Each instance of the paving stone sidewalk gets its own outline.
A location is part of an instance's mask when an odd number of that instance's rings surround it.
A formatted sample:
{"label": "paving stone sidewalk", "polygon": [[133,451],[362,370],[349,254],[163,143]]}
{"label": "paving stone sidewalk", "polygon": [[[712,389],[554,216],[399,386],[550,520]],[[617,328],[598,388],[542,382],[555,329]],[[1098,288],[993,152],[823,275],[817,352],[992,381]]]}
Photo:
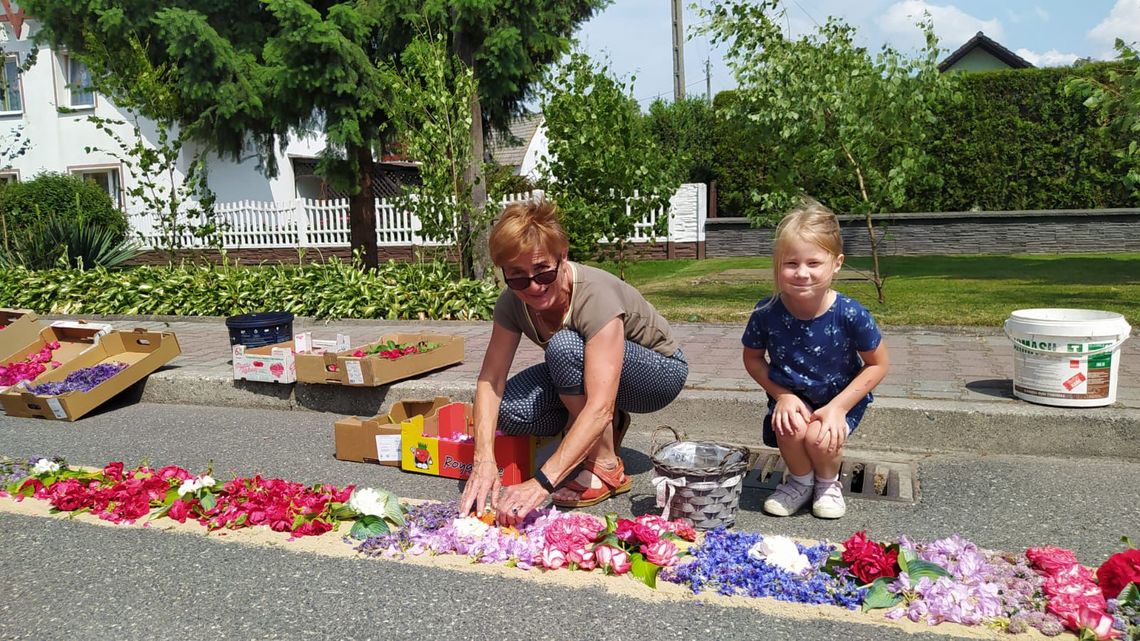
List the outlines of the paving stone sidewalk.
{"label": "paving stone sidewalk", "polygon": [[[1017,403],[1012,394],[1012,345],[999,328],[887,327],[883,329],[892,365],[886,380],[876,389],[876,396],[887,398]],[[450,383],[474,383],[492,329],[489,322],[426,322],[349,320],[328,322],[299,318],[294,321],[294,332],[312,331],[315,338],[334,338],[337,333],[347,334],[355,345],[371,341],[388,332],[430,331],[461,335],[466,339],[466,359],[462,364],[426,375],[426,379]],[[677,323],[672,324],[691,368],[687,388],[698,390],[758,390],[741,365],[740,336],[743,328],[737,325]],[[142,318],[114,316],[88,319],[111,323],[116,329],[144,328],[176,332],[183,354],[171,363],[171,367],[216,373],[230,370],[230,347],[224,318]],[[1140,409],[1140,337],[1135,335],[1123,345],[1117,387],[1117,407]],[[513,372],[541,361],[541,351],[524,339],[513,365]],[[51,315],[47,318],[75,318]]]}

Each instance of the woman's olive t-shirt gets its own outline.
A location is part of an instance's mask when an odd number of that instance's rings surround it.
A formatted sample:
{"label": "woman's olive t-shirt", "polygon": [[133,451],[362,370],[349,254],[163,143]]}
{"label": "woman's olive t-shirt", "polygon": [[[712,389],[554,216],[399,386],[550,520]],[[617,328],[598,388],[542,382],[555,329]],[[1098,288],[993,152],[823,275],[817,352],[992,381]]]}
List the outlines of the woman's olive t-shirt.
{"label": "woman's olive t-shirt", "polygon": [[[604,270],[567,261],[566,265],[573,270],[573,285],[570,308],[560,327],[577,331],[587,342],[615,317],[622,317],[626,339],[668,357],[673,356],[678,347],[668,323],[635,288]],[[507,329],[524,335],[543,349],[546,342],[540,340],[526,306],[510,289],[505,289],[499,296],[494,311],[494,321]]]}

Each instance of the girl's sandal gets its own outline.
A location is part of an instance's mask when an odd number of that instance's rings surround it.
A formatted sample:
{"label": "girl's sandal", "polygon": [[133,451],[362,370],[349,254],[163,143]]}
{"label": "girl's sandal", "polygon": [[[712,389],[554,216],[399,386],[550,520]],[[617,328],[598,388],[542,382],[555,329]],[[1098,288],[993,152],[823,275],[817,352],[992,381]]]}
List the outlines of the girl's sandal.
{"label": "girl's sandal", "polygon": [[594,461],[586,460],[582,465],[582,469],[590,472],[602,482],[603,486],[599,488],[585,487],[573,478],[561,486],[578,494],[577,498],[570,500],[552,500],[557,507],[576,508],[592,506],[613,497],[631,491],[632,483],[630,477],[624,473],[624,462],[618,457],[616,467],[611,470],[603,468]]}

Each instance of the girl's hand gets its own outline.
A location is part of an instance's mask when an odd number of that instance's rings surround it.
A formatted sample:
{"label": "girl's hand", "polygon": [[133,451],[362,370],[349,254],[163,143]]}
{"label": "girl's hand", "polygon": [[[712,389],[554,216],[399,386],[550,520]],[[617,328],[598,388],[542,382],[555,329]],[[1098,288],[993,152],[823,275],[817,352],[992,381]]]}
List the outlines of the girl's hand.
{"label": "girl's hand", "polygon": [[482,515],[487,507],[486,501],[489,494],[491,498],[489,507],[494,508],[501,488],[501,483],[496,462],[492,460],[483,459],[475,462],[472,472],[465,485],[460,503],[460,515],[468,515],[475,509],[477,515]]}
{"label": "girl's hand", "polygon": [[773,410],[772,423],[773,430],[779,435],[786,436],[794,435],[798,431],[806,428],[812,413],[804,402],[797,395],[789,393],[780,395]]}
{"label": "girl's hand", "polygon": [[824,447],[829,453],[838,451],[843,445],[847,436],[848,428],[846,421],[846,413],[840,409],[826,405],[811,414],[810,420],[819,420],[821,424],[818,437],[815,445]]}

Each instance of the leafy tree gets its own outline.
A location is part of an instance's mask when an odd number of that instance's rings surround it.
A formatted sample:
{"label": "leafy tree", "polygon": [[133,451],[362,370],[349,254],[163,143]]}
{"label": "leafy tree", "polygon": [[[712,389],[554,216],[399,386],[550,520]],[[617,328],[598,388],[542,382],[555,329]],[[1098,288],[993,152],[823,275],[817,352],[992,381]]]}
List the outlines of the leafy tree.
{"label": "leafy tree", "polygon": [[872,216],[903,204],[913,190],[940,179],[923,144],[934,118],[936,105],[953,97],[953,80],[937,70],[938,48],[928,17],[922,25],[927,43],[918,57],[908,57],[887,46],[874,57],[854,43],[855,30],[832,17],[812,35],[799,39],[786,38],[780,27],[784,15],[777,0],[755,3],[744,0],[730,0],[706,12],[715,41],[729,41],[728,61],[739,83],[740,110],[759,126],[779,133],[779,141],[771,150],[775,191],[761,196],[762,204],[772,210],[782,210],[814,184],[830,184],[843,190],[830,204],[837,211],[864,215],[870,241],[873,269],[871,277],[882,303],[885,299],[878,257],[879,239]]}
{"label": "leafy tree", "polygon": [[[317,170],[334,185],[350,191],[351,242],[370,268],[376,265],[374,201],[371,192],[371,168],[375,153],[391,141],[391,75],[422,16],[449,27],[452,51],[473,71],[480,90],[471,101],[471,157],[465,177],[476,210],[486,201],[481,171],[484,121],[504,128],[547,66],[568,51],[570,33],[608,0],[426,0],[377,0],[373,2],[279,0],[219,2],[188,0],[176,4],[119,0],[92,0],[79,4],[57,0],[27,0],[21,5],[41,22],[40,38],[68,50],[111,76],[111,98],[120,103],[128,95],[147,107],[139,112],[153,118],[159,105],[196,140],[208,141],[218,153],[236,158],[252,147],[266,157],[265,171],[275,173],[273,146],[295,132],[320,130],[329,142]],[[124,64],[131,42],[141,43],[152,67],[167,67],[171,74],[166,100],[140,94],[142,70]]]}
{"label": "leafy tree", "polygon": [[467,269],[473,264],[472,225],[463,225],[464,220],[480,224],[482,216],[473,209],[471,184],[466,181],[471,155],[471,101],[476,89],[472,71],[449,52],[446,41],[426,27],[403,52],[403,70],[395,76],[394,122],[396,134],[406,154],[420,162],[420,184],[406,186],[400,201],[403,206],[416,213],[422,224],[422,234],[431,239],[456,244],[462,276],[469,276]]}
{"label": "leafy tree", "polygon": [[[472,211],[483,211],[487,200],[487,187],[483,169],[485,124],[504,132],[508,129],[511,119],[521,113],[523,103],[543,77],[549,65],[558,61],[569,51],[571,35],[578,26],[608,4],[608,0],[427,0],[423,12],[432,19],[445,18],[451,26],[451,50],[472,72],[479,88],[471,100],[471,155],[464,179],[471,190]],[[463,227],[471,230],[472,244],[478,254],[472,268],[477,277],[482,277],[490,264],[487,254],[486,226],[464,218]]]}
{"label": "leafy tree", "polygon": [[659,99],[652,103],[646,116],[647,126],[663,153],[674,156],[678,159],[677,167],[682,182],[707,183],[715,179],[716,171],[714,154],[716,150],[716,120],[713,106],[702,98],[692,97],[669,103]]}
{"label": "leafy tree", "polygon": [[1068,82],[1065,89],[1067,93],[1085,98],[1085,105],[1098,114],[1104,132],[1123,142],[1123,146],[1116,150],[1115,155],[1121,159],[1127,169],[1123,180],[1135,196],[1140,197],[1140,51],[1118,38],[1115,43],[1120,65],[1108,68],[1104,81],[1092,76],[1078,76]]}
{"label": "leafy tree", "polygon": [[[562,210],[562,218],[576,256],[594,255],[604,241],[616,250],[619,271],[623,279],[627,245],[636,231],[635,225],[656,209],[668,211],[669,200],[681,182],[673,160],[660,149],[649,130],[631,93],[632,87],[613,77],[606,65],[596,63],[583,53],[576,52],[550,76],[543,102],[550,153],[544,168],[549,177],[549,191]],[[662,234],[668,222],[667,216],[659,216],[654,233]]]}

